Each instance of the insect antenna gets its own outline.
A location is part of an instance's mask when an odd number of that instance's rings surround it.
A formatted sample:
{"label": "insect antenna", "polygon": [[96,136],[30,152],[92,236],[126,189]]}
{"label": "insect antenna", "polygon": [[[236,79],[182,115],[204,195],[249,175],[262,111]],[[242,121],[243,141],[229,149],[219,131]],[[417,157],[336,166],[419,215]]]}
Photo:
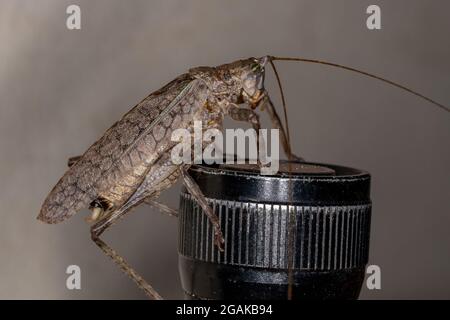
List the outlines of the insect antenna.
{"label": "insect antenna", "polygon": [[361,70],[343,65],[325,61],[320,60],[303,58],[285,57],[280,57],[270,56],[269,59],[270,62],[273,66],[273,61],[296,61],[312,63],[326,65],[346,70],[364,75],[378,80],[384,82],[408,92],[433,104],[434,105],[450,113],[450,108],[440,103],[413,90],[402,85],[392,81]]}
{"label": "insect antenna", "polygon": [[[288,155],[288,167],[289,175],[293,174],[291,164],[292,156],[290,140],[290,133],[287,114],[286,102],[280,78],[277,70],[273,61],[294,61],[303,62],[326,65],[342,69],[364,75],[386,83],[410,93],[420,98],[425,100],[434,105],[447,112],[450,112],[450,108],[432,99],[409,88],[395,82],[370,73],[365,71],[339,64],[315,59],[288,57],[267,56],[275,75],[280,92],[284,114],[286,137],[289,150]],[[293,285],[294,249],[295,224],[296,215],[290,206],[288,206],[289,214],[288,245],[288,289],[287,296],[288,300],[291,300],[293,295]],[[288,188],[290,202],[292,205],[293,199],[293,192],[291,179],[289,179]]]}
{"label": "insect antenna", "polygon": [[286,130],[286,136],[288,144],[289,151],[288,156],[289,160],[291,160],[290,158],[291,154],[290,135],[287,113],[286,102],[285,98],[284,93],[278,71],[277,70],[274,63],[273,62],[271,57],[269,61],[274,72],[276,78],[280,93],[281,97],[284,115],[284,118]]}
{"label": "insect antenna", "polygon": [[[289,219],[288,221],[289,225],[288,230],[288,249],[287,247],[288,255],[288,286],[287,299],[291,300],[293,296],[293,271],[294,263],[293,259],[294,255],[294,240],[296,222],[295,224],[293,219],[297,219],[295,213],[292,207],[288,206]],[[286,138],[288,147],[288,165],[289,177],[292,173],[292,150],[290,140],[290,133],[288,121],[287,112],[286,102],[280,78],[277,70],[273,61],[272,57],[269,57],[269,61],[275,75],[280,92],[284,114]],[[292,182],[290,178],[288,182],[289,203],[292,204],[293,200]]]}

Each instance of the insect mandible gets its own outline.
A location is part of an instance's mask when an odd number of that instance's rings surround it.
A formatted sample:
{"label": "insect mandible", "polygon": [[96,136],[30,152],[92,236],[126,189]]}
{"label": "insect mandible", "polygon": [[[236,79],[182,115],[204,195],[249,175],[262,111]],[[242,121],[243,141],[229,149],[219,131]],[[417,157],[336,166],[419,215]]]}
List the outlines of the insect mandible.
{"label": "insect mandible", "polygon": [[[290,60],[324,64],[356,72],[383,81],[412,93],[448,111],[448,108],[399,84],[353,68],[319,60],[265,56],[260,58],[251,58],[215,67],[197,67],[178,77],[159,90],[152,93],[135,106],[110,128],[83,155],[69,159],[69,169],[58,182],[44,201],[37,219],[50,224],[62,222],[84,208],[89,207],[91,214],[87,220],[91,223],[91,237],[104,253],[114,260],[125,273],[152,299],[161,299],[160,295],[119,255],[99,237],[104,231],[137,206],[143,203],[149,204],[168,214],[176,216],[176,211],[157,201],[159,194],[181,178],[186,188],[193,196],[209,219],[214,229],[215,243],[221,251],[224,241],[218,219],[198,186],[188,173],[189,164],[174,164],[171,159],[171,151],[177,143],[171,140],[171,134],[175,129],[184,128],[192,132],[194,121],[201,121],[203,130],[214,129],[221,130],[224,117],[228,116],[235,120],[249,122],[257,133],[261,126],[257,109],[263,109],[267,111],[274,128],[279,129],[281,144],[289,159],[303,160],[291,152],[285,101],[279,77],[273,62],[277,60]],[[264,86],[265,70],[268,63],[272,65],[280,88],[285,115],[283,124]]]}

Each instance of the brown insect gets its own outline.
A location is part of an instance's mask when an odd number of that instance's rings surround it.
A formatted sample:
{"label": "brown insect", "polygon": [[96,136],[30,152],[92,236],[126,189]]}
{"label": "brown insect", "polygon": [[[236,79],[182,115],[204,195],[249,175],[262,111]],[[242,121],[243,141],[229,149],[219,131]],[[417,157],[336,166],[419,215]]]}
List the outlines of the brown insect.
{"label": "brown insect", "polygon": [[[103,232],[139,204],[146,203],[176,217],[176,211],[156,201],[162,190],[170,187],[180,178],[208,217],[214,228],[215,243],[221,249],[224,242],[218,218],[208,204],[201,190],[188,173],[189,164],[174,164],[171,159],[171,151],[177,143],[171,140],[172,131],[183,127],[193,133],[193,121],[201,121],[203,130],[214,128],[221,130],[224,117],[229,116],[235,120],[249,122],[257,132],[260,128],[259,116],[254,109],[266,109],[274,127],[280,130],[280,140],[285,152],[290,159],[302,160],[291,152],[289,133],[285,102],[278,74],[273,63],[276,60],[292,60],[330,65],[359,73],[383,81],[412,93],[449,112],[448,108],[403,86],[368,73],[348,67],[323,61],[298,58],[284,58],[268,56],[260,58],[251,58],[215,67],[200,67],[192,69],[146,97],[110,128],[81,156],[69,159],[69,169],[58,182],[44,201],[38,219],[50,224],[62,222],[84,208],[89,207],[92,213],[88,220],[93,223],[91,230],[92,240],[110,257],[116,262],[119,266],[150,298],[161,299],[160,295],[99,237]],[[280,88],[285,115],[285,128],[283,125],[264,86],[265,67],[268,62],[273,66]]]}

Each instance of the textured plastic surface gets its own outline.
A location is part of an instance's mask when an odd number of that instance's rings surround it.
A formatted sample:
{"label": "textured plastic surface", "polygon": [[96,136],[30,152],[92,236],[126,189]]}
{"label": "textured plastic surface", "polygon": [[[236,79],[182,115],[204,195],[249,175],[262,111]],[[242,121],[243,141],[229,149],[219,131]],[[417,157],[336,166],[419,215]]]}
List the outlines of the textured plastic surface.
{"label": "textured plastic surface", "polygon": [[[225,239],[225,251],[220,253],[213,244],[213,229],[207,218],[186,190],[182,190],[179,223],[179,266],[183,288],[188,298],[223,299],[283,299],[287,298],[288,272],[288,234],[290,219],[289,209],[294,211],[294,276],[293,299],[356,299],[359,294],[368,258],[371,207],[370,198],[370,177],[368,173],[355,169],[331,165],[307,164],[308,167],[298,168],[291,177],[284,173],[273,176],[262,176],[247,167],[205,166],[195,166],[189,171],[201,188],[220,220]],[[289,182],[292,186],[293,196],[289,195]]]}

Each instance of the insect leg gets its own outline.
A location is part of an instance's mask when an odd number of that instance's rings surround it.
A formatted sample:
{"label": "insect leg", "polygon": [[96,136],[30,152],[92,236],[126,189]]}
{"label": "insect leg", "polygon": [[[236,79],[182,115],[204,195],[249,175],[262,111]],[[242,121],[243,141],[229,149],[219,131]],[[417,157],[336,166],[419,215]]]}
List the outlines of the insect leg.
{"label": "insect leg", "polygon": [[70,157],[68,160],[68,167],[70,167],[74,165],[82,156],[73,156],[75,157]]}
{"label": "insect leg", "polygon": [[187,171],[187,167],[181,167],[180,169],[183,182],[185,186],[189,192],[195,199],[209,219],[212,224],[214,228],[215,243],[218,247],[220,251],[223,251],[224,238],[220,227],[220,222],[217,216],[213,211],[211,207],[208,203],[204,195],[197,184],[189,174]]}
{"label": "insect leg", "polygon": [[292,153],[290,146],[287,139],[287,135],[285,130],[281,122],[279,115],[278,115],[270,98],[266,95],[261,102],[261,109],[266,109],[269,116],[271,120],[272,126],[280,131],[280,138],[283,149],[289,159],[300,161],[304,161],[304,159]]}
{"label": "insect leg", "polygon": [[127,213],[134,207],[130,206],[124,210],[120,208],[115,212],[104,219],[101,220],[95,224],[91,228],[91,237],[95,244],[109,257],[118,265],[123,272],[127,275],[136,283],[139,288],[143,290],[150,299],[161,300],[162,298],[153,288],[153,287],[146,282],[120,255],[102,240],[100,236],[104,231]]}
{"label": "insect leg", "polygon": [[126,274],[137,284],[139,288],[143,290],[150,299],[157,300],[162,300],[162,298],[137,272],[119,255],[110,247],[102,240],[97,236],[92,235],[92,239],[100,248],[103,252],[118,264],[122,271]]}
{"label": "insect leg", "polygon": [[144,202],[149,205],[157,209],[162,213],[169,215],[169,216],[178,217],[178,211],[172,208],[168,207],[168,206],[153,199],[153,197],[150,198],[146,199],[145,198]]}
{"label": "insect leg", "polygon": [[[245,108],[241,108],[236,105],[232,105],[228,110],[228,114],[233,120],[238,121],[243,121],[247,122],[251,124],[256,133],[257,151],[257,155],[265,155],[265,149],[260,152],[260,148],[264,146],[264,143],[260,143],[260,139],[263,139],[263,136],[259,137],[259,131],[261,127],[259,116],[254,110]],[[258,156],[258,164],[260,164],[260,159]]]}
{"label": "insect leg", "polygon": [[248,122],[252,125],[255,130],[259,130],[260,126],[260,123],[259,116],[254,110],[245,108],[242,108],[236,105],[232,105],[228,110],[228,114],[233,120],[238,121],[243,121]]}

